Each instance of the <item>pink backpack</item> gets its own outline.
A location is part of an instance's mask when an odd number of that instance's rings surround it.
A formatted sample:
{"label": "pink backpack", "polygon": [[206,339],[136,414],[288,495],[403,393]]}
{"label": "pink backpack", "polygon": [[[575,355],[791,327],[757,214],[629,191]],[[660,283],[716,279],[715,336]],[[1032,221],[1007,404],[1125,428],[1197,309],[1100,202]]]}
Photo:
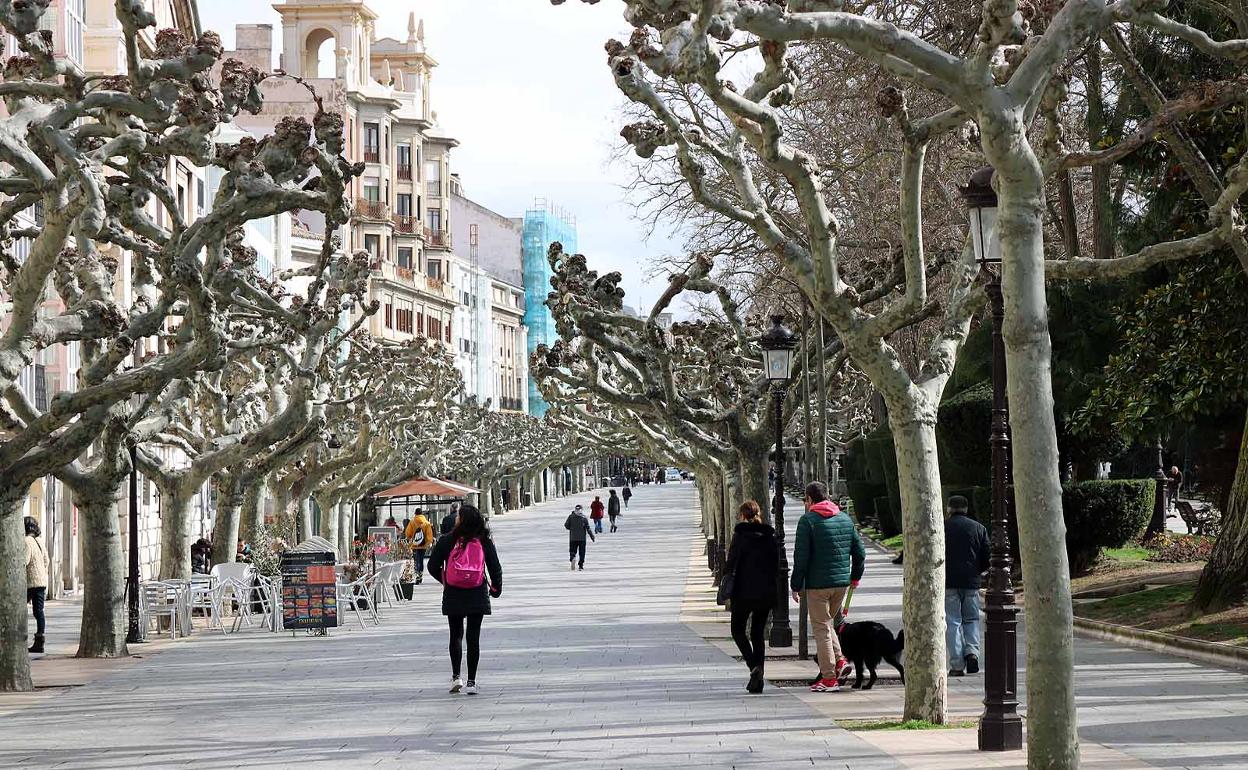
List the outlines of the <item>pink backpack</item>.
{"label": "pink backpack", "polygon": [[485,557],[483,547],[479,540],[473,539],[466,543],[460,542],[454,546],[448,559],[445,570],[445,584],[452,587],[464,589],[470,589],[480,587],[484,581],[485,569]]}

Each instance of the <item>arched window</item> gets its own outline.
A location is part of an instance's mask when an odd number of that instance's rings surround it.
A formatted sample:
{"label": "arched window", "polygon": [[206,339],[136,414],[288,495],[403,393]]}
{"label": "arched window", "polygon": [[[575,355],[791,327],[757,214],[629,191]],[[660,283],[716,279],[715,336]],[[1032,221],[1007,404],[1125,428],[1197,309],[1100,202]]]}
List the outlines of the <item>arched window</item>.
{"label": "arched window", "polygon": [[335,35],[329,29],[319,28],[309,33],[305,43],[303,75],[310,78],[333,78],[337,76],[337,48]]}

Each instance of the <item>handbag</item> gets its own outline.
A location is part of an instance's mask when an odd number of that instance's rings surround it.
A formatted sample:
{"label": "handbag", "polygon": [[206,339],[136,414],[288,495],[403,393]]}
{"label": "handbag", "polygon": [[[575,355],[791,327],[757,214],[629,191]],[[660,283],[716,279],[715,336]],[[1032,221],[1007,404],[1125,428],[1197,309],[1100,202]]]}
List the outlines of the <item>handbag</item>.
{"label": "handbag", "polygon": [[732,572],[721,576],[721,581],[717,591],[716,603],[721,606],[726,606],[731,599],[735,582],[735,574],[737,567],[735,563]]}

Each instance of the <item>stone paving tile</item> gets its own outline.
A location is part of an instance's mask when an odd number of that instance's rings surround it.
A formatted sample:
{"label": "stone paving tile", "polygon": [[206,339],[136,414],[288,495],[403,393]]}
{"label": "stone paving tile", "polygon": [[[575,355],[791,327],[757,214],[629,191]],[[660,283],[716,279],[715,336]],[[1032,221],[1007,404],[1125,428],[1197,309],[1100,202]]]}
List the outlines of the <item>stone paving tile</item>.
{"label": "stone paving tile", "polygon": [[693,485],[640,486],[617,532],[590,544],[586,572],[569,573],[563,519],[573,500],[560,500],[493,520],[505,574],[505,593],[485,623],[480,677],[485,693],[474,698],[447,695],[446,633],[435,584],[418,585],[416,602],[389,610],[381,628],[343,627],[326,639],[249,631],[229,638],[207,633],[165,647],[160,655],[109,671],[87,683],[8,711],[0,723],[0,767],[43,768],[267,768],[418,767],[451,761],[473,768],[849,767],[853,770],[893,769],[902,766],[780,689],[755,698],[744,694],[745,668],[679,622],[690,544],[696,537]]}

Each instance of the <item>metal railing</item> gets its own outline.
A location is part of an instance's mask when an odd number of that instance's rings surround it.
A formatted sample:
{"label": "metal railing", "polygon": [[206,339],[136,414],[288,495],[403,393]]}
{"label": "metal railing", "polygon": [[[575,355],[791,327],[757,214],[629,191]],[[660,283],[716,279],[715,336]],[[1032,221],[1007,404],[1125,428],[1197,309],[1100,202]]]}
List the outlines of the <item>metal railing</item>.
{"label": "metal railing", "polygon": [[357,216],[368,219],[384,221],[389,219],[389,206],[383,201],[375,200],[371,200],[364,198],[357,198],[355,207]]}
{"label": "metal railing", "polygon": [[408,234],[421,234],[421,226],[417,217],[401,214],[395,214],[393,217],[394,224],[397,232]]}
{"label": "metal railing", "polygon": [[408,181],[412,180],[412,167],[409,163],[408,165],[398,165],[397,174],[399,179]]}
{"label": "metal railing", "polygon": [[380,163],[380,153],[378,148],[366,148],[363,153],[365,162]]}
{"label": "metal railing", "polygon": [[436,231],[426,226],[424,229],[424,236],[425,240],[428,245],[446,248],[451,248],[451,234],[449,231],[441,230]]}

